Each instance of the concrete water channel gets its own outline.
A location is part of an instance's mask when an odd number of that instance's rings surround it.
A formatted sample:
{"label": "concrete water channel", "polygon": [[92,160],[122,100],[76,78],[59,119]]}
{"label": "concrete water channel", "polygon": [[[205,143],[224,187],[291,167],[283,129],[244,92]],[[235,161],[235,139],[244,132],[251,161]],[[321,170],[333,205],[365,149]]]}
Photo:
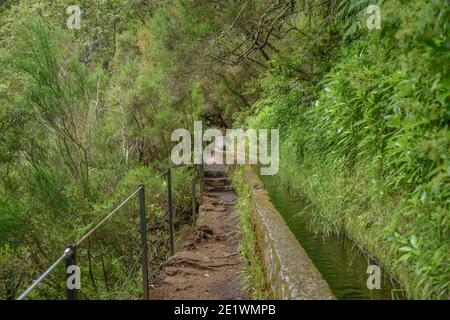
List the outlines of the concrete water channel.
{"label": "concrete water channel", "polygon": [[395,281],[382,269],[381,288],[369,290],[367,286],[367,267],[376,263],[368,257],[349,239],[343,235],[332,235],[326,236],[320,233],[313,232],[310,227],[310,219],[307,214],[300,214],[307,205],[306,199],[299,198],[292,195],[277,176],[259,176],[265,187],[272,203],[279,212],[296,238],[329,286],[336,299],[368,299],[379,300],[402,299],[402,293]]}

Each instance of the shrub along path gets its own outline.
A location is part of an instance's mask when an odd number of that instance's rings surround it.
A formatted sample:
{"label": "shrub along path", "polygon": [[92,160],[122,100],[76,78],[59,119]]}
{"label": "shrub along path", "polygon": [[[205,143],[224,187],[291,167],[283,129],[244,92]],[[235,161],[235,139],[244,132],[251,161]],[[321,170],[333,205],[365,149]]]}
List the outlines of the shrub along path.
{"label": "shrub along path", "polygon": [[227,166],[215,164],[206,166],[205,171],[205,191],[203,195],[198,217],[195,226],[186,231],[177,245],[176,253],[165,262],[160,272],[150,286],[150,299],[247,299],[247,295],[243,292],[239,279],[239,272],[243,269],[244,265],[239,256],[238,247],[241,235],[238,230],[234,204],[237,196],[232,189],[227,178]]}

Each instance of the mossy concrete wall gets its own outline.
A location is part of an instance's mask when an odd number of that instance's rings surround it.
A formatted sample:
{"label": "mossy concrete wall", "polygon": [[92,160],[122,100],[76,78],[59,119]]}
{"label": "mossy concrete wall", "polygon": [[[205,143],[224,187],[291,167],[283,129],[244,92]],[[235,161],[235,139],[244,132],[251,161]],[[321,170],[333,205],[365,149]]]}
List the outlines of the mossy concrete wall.
{"label": "mossy concrete wall", "polygon": [[327,283],[307,255],[285,222],[283,218],[271,202],[268,194],[259,178],[253,171],[251,166],[245,166],[245,177],[246,181],[250,186],[253,206],[254,210],[253,214],[258,245],[261,259],[267,282],[275,299],[300,300],[324,300],[335,299]]}

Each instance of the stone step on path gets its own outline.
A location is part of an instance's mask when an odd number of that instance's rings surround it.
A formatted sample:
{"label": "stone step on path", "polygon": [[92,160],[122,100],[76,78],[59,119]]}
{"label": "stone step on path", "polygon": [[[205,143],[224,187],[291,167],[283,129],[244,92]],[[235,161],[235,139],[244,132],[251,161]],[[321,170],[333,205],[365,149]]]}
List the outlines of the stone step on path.
{"label": "stone step on path", "polygon": [[205,185],[214,187],[215,186],[228,186],[229,184],[227,177],[205,177]]}
{"label": "stone step on path", "polygon": [[214,165],[215,167],[207,169],[208,165],[205,169],[205,177],[208,178],[215,178],[226,177],[226,170],[217,169],[217,165]]}
{"label": "stone step on path", "polygon": [[211,186],[205,185],[205,190],[208,192],[229,192],[233,191],[233,190],[232,186],[227,185],[223,186]]}
{"label": "stone step on path", "polygon": [[238,247],[241,237],[237,224],[237,219],[235,215],[235,204],[236,196],[227,177],[227,167],[223,165],[205,165],[205,190],[203,194],[198,216],[195,226],[187,230],[182,236],[176,247],[176,253],[165,262],[160,271],[150,285],[150,299],[247,299],[248,297],[243,291],[239,276],[240,271],[244,268],[244,264],[239,255]]}
{"label": "stone step on path", "polygon": [[229,182],[226,176],[222,177],[215,176],[213,177],[205,176],[205,190],[208,192],[224,192],[233,191],[232,187]]}

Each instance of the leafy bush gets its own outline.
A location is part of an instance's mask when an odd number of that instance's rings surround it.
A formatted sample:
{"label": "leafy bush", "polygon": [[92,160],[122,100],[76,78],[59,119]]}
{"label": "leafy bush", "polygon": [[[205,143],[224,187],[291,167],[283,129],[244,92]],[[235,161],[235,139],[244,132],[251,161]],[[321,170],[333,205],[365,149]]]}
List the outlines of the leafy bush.
{"label": "leafy bush", "polygon": [[[316,206],[315,226],[333,232],[345,229],[370,251],[400,279],[410,298],[448,298],[450,283],[450,245],[449,236],[450,186],[449,73],[445,61],[449,59],[448,47],[448,4],[444,1],[431,1],[426,4],[420,1],[389,1],[382,5],[382,32],[361,31],[349,45],[345,40],[328,57],[331,68],[323,67],[321,81],[307,84],[280,71],[292,62],[280,59],[261,82],[264,90],[263,97],[253,105],[257,117],[249,122],[254,127],[279,127],[282,133],[281,160],[281,175],[294,191],[306,193]],[[338,16],[346,26],[343,30],[348,30],[348,19]]]}

